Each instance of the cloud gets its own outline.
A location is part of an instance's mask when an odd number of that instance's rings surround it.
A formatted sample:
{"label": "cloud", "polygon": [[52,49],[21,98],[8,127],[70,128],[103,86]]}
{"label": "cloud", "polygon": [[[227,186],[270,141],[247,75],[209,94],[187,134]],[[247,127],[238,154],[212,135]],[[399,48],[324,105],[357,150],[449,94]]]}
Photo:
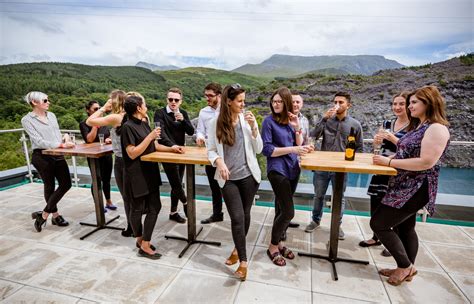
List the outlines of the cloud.
{"label": "cloud", "polygon": [[29,27],[32,28],[36,29],[40,29],[44,32],[50,34],[61,34],[65,33],[60,29],[60,24],[56,22],[47,21],[40,19],[36,17],[28,16],[16,15],[12,15],[14,16],[8,16],[8,18],[19,24],[19,26]]}
{"label": "cloud", "polygon": [[[405,64],[421,64],[443,60],[452,55],[473,50],[472,0],[441,0],[435,3],[424,0],[403,1],[389,0],[372,1],[362,0],[355,3],[348,0],[320,1],[281,1],[277,0],[209,2],[187,1],[174,2],[167,0],[158,2],[140,1],[129,4],[100,0],[92,2],[61,2],[53,7],[46,4],[34,4],[38,12],[33,14],[21,13],[0,13],[2,20],[0,53],[7,59],[0,59],[0,63],[9,63],[24,59],[29,60],[35,56],[47,56],[54,61],[70,61],[87,64],[118,65],[133,65],[140,60],[160,65],[172,64],[182,66],[200,65],[217,68],[232,69],[247,63],[259,63],[276,53],[311,56],[317,55],[358,54],[373,54],[382,55]],[[30,5],[24,4],[24,13]],[[15,7],[7,8],[14,12]]]}

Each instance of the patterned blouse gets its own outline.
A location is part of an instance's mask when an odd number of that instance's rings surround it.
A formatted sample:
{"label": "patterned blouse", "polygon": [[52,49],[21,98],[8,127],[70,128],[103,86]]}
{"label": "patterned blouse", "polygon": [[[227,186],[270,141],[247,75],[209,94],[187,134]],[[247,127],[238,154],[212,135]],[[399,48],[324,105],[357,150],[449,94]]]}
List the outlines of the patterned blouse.
{"label": "patterned blouse", "polygon": [[[435,203],[438,185],[438,181],[440,168],[440,162],[438,161],[435,166],[429,169],[421,171],[410,171],[398,169],[398,175],[390,177],[387,192],[382,201],[383,204],[399,209],[403,207],[406,202],[419,190],[426,178],[428,182],[429,195],[429,199],[425,206],[432,217],[435,210]],[[398,141],[397,146],[397,151],[393,159],[420,158],[421,144],[425,132],[431,124],[424,124],[415,130],[409,132]],[[449,141],[443,153],[441,158],[443,157],[449,144]]]}

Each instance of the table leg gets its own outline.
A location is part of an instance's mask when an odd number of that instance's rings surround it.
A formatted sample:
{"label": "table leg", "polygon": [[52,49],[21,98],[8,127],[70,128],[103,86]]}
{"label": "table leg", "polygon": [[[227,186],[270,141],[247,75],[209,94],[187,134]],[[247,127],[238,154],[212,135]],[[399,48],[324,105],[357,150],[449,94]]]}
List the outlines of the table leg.
{"label": "table leg", "polygon": [[97,228],[80,237],[81,240],[100,230],[108,228],[108,229],[123,230],[123,228],[108,226],[108,224],[114,221],[121,216],[118,215],[105,223],[104,206],[102,192],[100,171],[99,160],[98,158],[89,158],[90,162],[91,169],[92,189],[94,203],[95,207],[96,219],[96,224],[92,224],[88,223],[80,222],[81,225],[95,227]]}
{"label": "table leg", "polygon": [[185,241],[188,243],[179,255],[179,259],[183,256],[191,245],[198,243],[220,246],[222,244],[219,242],[199,240],[198,241],[197,237],[203,229],[201,226],[196,233],[196,219],[195,196],[195,166],[192,164],[186,164],[186,172],[187,212],[187,217],[188,234],[187,238],[175,236],[171,236],[165,235],[165,239],[173,239]]}
{"label": "table leg", "polygon": [[370,263],[366,261],[344,258],[337,258],[338,251],[338,247],[340,223],[341,210],[344,185],[345,173],[339,172],[335,172],[335,183],[333,191],[333,203],[331,209],[331,223],[330,232],[329,249],[328,247],[329,254],[328,256],[306,253],[298,252],[298,256],[307,256],[322,259],[329,261],[332,265],[333,273],[333,279],[337,281],[338,277],[335,263],[340,262],[345,262],[362,264],[367,265]]}

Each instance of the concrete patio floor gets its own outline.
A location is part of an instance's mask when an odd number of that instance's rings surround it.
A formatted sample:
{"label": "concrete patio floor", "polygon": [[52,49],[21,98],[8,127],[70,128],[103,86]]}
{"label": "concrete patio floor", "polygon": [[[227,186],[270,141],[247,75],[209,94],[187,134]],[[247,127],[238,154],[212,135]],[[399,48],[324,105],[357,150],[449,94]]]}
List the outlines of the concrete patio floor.
{"label": "concrete patio floor", "polygon": [[[371,236],[368,217],[344,216],[342,227],[346,234],[346,240],[339,242],[339,256],[369,260],[369,266],[343,263],[337,263],[339,281],[332,281],[331,265],[326,261],[297,256],[295,260],[287,261],[287,267],[278,267],[272,264],[265,252],[269,242],[274,209],[254,206],[252,210],[252,221],[248,237],[249,271],[247,281],[241,282],[233,277],[236,266],[229,267],[223,264],[233,247],[229,218],[225,212],[225,222],[206,225],[199,238],[223,242],[221,247],[194,244],[181,259],[177,257],[185,242],[164,239],[164,234],[186,234],[186,225],[168,221],[169,197],[162,197],[163,205],[152,240],[164,257],[155,261],[137,257],[134,238],[123,238],[117,230],[102,230],[81,241],[79,237],[89,231],[90,227],[78,225],[80,221],[96,222],[90,189],[72,188],[59,204],[60,211],[71,224],[63,229],[49,223],[40,234],[34,230],[30,214],[44,207],[43,184],[28,184],[0,192],[0,302],[5,303],[91,303],[95,302],[160,303],[358,303],[365,302],[388,303],[471,303],[474,298],[474,228],[424,223],[417,223],[420,246],[416,265],[419,273],[412,282],[396,287],[390,285],[376,272],[380,268],[394,267],[394,259],[381,256],[382,247],[362,248],[357,245],[360,240]],[[293,250],[325,254],[329,233],[330,214],[324,214],[321,228],[310,234],[303,231],[310,218],[310,212],[297,210],[295,220],[302,225],[296,229],[289,229],[287,246]],[[111,196],[120,209],[106,213],[106,218],[121,214],[114,226],[124,227],[123,206],[118,192],[113,192]],[[202,201],[197,201],[197,222],[211,214],[211,203]]]}

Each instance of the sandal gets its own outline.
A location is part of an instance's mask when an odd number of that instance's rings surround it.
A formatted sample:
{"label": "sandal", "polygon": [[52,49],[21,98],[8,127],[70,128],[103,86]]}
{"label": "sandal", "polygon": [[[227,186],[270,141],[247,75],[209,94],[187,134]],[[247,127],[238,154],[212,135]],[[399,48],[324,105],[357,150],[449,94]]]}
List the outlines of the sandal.
{"label": "sandal", "polygon": [[280,266],[285,266],[286,264],[286,262],[282,255],[281,256],[280,252],[276,252],[272,254],[269,250],[267,250],[267,254],[270,259],[275,265]]}
{"label": "sandal", "polygon": [[379,274],[383,276],[390,277],[395,270],[396,269],[382,269],[378,271]]}
{"label": "sandal", "polygon": [[234,252],[231,253],[231,254],[225,262],[226,265],[230,266],[236,264],[239,260],[238,253],[235,252],[235,255]]}
{"label": "sandal", "polygon": [[239,266],[237,270],[234,273],[235,276],[242,281],[244,281],[246,280],[247,272],[248,267],[245,267]]}
{"label": "sandal", "polygon": [[293,252],[291,250],[284,246],[285,247],[279,248],[279,250],[280,254],[285,258],[292,260],[296,257],[295,256]]}
{"label": "sandal", "polygon": [[416,269],[413,273],[413,266],[412,266],[408,275],[401,279],[397,278],[393,280],[391,280],[392,276],[391,275],[387,281],[390,284],[394,286],[398,286],[405,281],[409,282],[413,280],[413,277],[417,274],[417,270]]}
{"label": "sandal", "polygon": [[[156,247],[151,244],[150,245],[151,250],[155,251],[156,249]],[[136,247],[140,249],[141,249],[141,243],[140,245],[137,241],[136,243]]]}
{"label": "sandal", "polygon": [[[359,241],[359,246],[364,247],[379,246],[383,244],[379,241],[375,241],[374,243],[369,243],[365,240],[364,240],[360,242]],[[373,240],[372,238],[371,240]]]}

